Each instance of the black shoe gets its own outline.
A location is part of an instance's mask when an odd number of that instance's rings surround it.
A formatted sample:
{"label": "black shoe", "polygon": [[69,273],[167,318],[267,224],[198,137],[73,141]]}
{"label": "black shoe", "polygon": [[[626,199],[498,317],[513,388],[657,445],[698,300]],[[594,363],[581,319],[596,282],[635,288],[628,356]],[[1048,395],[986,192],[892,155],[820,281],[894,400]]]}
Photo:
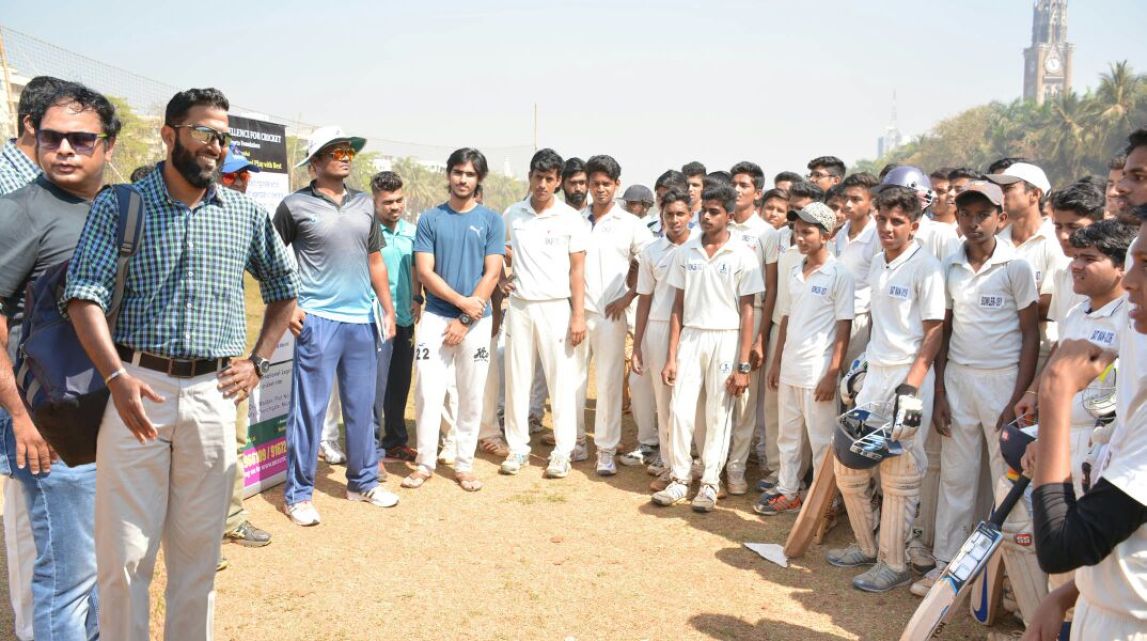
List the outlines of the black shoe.
{"label": "black shoe", "polygon": [[224,538],[230,541],[246,547],[262,547],[268,545],[271,541],[271,534],[254,526],[249,521],[245,521],[235,529],[225,533]]}

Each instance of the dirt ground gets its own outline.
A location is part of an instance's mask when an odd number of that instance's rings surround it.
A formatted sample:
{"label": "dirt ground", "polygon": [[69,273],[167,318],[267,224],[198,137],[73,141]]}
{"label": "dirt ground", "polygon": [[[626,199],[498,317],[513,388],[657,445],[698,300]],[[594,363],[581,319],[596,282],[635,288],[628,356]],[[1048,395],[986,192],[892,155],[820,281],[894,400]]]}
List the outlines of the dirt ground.
{"label": "dirt ground", "polygon": [[[226,545],[223,552],[232,565],[217,576],[216,638],[229,641],[444,640],[793,640],[896,639],[918,601],[905,588],[885,595],[863,594],[849,585],[855,571],[830,567],[823,559],[827,548],[847,544],[851,532],[844,522],[787,570],[764,560],[741,545],[746,541],[782,543],[795,517],[784,515],[765,520],[751,512],[756,493],[722,500],[713,514],[694,514],[687,505],[662,509],[649,504],[645,470],[621,467],[615,478],[596,477],[591,461],[575,464],[573,473],[564,481],[541,478],[548,449],[536,440],[531,466],[515,477],[497,475],[497,461],[481,454],[475,469],[487,486],[475,495],[462,492],[445,466],[422,488],[410,491],[397,487],[408,466],[387,462],[388,488],[402,496],[400,505],[388,511],[345,500],[344,469],[320,463],[315,501],[324,521],[313,529],[293,526],[282,512],[281,487],[247,500],[252,522],[274,533],[273,544],[258,550]],[[973,623],[964,608],[944,635],[945,639],[983,639],[987,630]],[[11,614],[5,581],[0,581],[0,638],[11,638]],[[152,589],[156,619],[162,618],[161,576]],[[627,415],[624,444],[634,444],[635,428]],[[749,468],[754,484],[758,470]]]}

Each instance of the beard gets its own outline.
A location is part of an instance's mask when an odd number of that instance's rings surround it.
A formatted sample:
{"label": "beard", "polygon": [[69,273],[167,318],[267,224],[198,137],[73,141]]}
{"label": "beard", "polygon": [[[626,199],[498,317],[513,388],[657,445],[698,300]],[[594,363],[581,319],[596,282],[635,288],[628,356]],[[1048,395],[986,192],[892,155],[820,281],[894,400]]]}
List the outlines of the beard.
{"label": "beard", "polygon": [[201,166],[196,155],[183,146],[177,136],[175,140],[172,155],[172,165],[187,182],[197,188],[204,189],[210,186],[217,180],[219,167],[218,162],[210,169]]}
{"label": "beard", "polygon": [[584,207],[587,199],[587,193],[579,192],[566,192],[566,203],[575,208],[576,209],[580,209]]}

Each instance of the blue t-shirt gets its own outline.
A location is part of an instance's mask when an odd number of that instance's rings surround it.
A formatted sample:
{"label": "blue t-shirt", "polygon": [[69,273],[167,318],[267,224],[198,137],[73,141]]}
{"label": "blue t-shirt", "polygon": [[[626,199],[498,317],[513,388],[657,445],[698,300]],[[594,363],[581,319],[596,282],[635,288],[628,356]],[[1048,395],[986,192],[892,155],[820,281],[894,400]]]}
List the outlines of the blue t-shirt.
{"label": "blue t-shirt", "polygon": [[[418,221],[414,247],[414,253],[429,253],[434,255],[435,265],[434,271],[455,291],[464,296],[472,295],[483,274],[485,257],[492,255],[504,255],[506,240],[504,222],[497,213],[481,205],[463,214],[452,210],[445,202],[422,213]],[[440,316],[456,318],[462,314],[457,307],[439,298],[426,289],[426,310]],[[487,316],[492,312],[488,303],[482,315]]]}

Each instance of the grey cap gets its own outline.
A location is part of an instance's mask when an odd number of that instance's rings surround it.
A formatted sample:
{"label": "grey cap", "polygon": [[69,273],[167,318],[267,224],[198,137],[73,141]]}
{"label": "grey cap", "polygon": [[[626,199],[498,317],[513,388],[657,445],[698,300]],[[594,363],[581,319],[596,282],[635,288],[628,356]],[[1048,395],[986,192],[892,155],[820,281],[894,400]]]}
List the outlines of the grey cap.
{"label": "grey cap", "polygon": [[626,189],[621,199],[626,202],[642,202],[648,204],[654,204],[654,193],[646,186],[638,184],[633,184]]}
{"label": "grey cap", "polygon": [[813,202],[798,211],[790,211],[787,218],[792,221],[798,218],[808,223],[819,225],[827,232],[831,232],[836,227],[836,215],[828,205],[820,202]]}

